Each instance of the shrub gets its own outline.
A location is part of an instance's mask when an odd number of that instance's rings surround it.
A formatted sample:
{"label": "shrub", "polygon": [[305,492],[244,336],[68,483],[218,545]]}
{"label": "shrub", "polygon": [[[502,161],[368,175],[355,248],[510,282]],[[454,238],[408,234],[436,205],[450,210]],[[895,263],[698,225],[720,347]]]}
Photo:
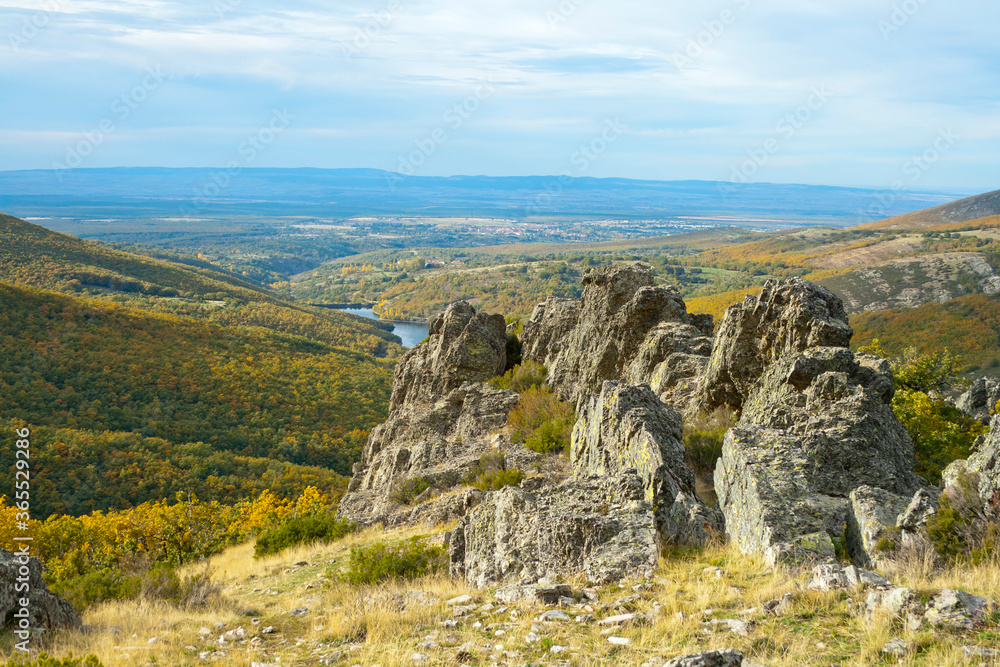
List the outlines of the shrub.
{"label": "shrub", "polygon": [[395,481],[392,486],[389,497],[392,502],[403,505],[409,505],[413,504],[417,497],[435,485],[429,480],[422,477],[414,477]]}
{"label": "shrub", "polygon": [[687,465],[701,478],[711,478],[718,460],[721,456],[725,433],[736,422],[734,413],[725,408],[720,408],[709,414],[702,413],[684,423],[683,443],[685,448]]}
{"label": "shrub", "polygon": [[347,521],[339,520],[330,516],[305,516],[290,520],[275,529],[260,536],[257,540],[255,547],[255,558],[279,552],[290,547],[309,542],[331,542],[341,538],[354,530],[354,525]]}
{"label": "shrub", "polygon": [[536,386],[521,393],[519,403],[511,413],[508,422],[508,428],[513,442],[523,444],[530,449],[542,453],[548,453],[560,451],[569,452],[572,430],[576,420],[575,412],[569,403],[560,400],[547,388]]}
{"label": "shrub", "polygon": [[949,488],[941,495],[938,512],[930,518],[926,526],[927,537],[937,553],[948,560],[968,559],[975,563],[984,561],[995,555],[1000,548],[1000,524],[988,518],[983,502],[978,493],[978,475],[962,475],[957,483]]}
{"label": "shrub", "polygon": [[526,362],[510,368],[504,375],[491,379],[489,383],[498,388],[520,393],[535,387],[545,387],[547,372],[546,368],[540,364],[533,362]]}
{"label": "shrub", "polygon": [[466,477],[464,481],[483,491],[498,490],[506,486],[518,486],[524,478],[523,472],[516,468],[507,468],[506,457],[502,452],[487,452],[481,457],[479,462]]}
{"label": "shrub", "polygon": [[216,599],[222,590],[212,581],[209,571],[181,580],[173,566],[161,562],[150,566],[144,562],[133,563],[131,572],[111,569],[93,570],[82,575],[55,582],[51,587],[52,591],[67,599],[79,611],[104,601],[142,598],[164,600],[186,609],[201,607]]}
{"label": "shrub", "polygon": [[396,544],[381,542],[365,547],[351,548],[348,570],[342,579],[352,585],[372,584],[395,580],[409,580],[446,570],[448,563],[448,552],[444,547],[427,545],[418,538],[413,538],[408,541]]}

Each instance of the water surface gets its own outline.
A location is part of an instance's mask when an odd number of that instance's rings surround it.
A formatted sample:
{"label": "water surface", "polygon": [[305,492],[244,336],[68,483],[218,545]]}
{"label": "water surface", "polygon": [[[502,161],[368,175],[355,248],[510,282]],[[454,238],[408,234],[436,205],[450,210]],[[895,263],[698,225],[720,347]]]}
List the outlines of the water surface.
{"label": "water surface", "polygon": [[[426,338],[429,334],[429,325],[426,323],[406,323],[392,322],[393,333],[401,338],[404,347],[411,348]],[[353,307],[346,308],[336,308],[340,311],[357,315],[370,319],[377,320],[381,320],[371,308]]]}

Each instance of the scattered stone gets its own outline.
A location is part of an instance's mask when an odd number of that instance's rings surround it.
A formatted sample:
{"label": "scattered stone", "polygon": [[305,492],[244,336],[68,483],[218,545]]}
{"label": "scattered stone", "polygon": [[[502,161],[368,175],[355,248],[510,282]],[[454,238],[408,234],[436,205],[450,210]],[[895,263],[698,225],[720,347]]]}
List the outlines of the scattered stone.
{"label": "scattered stone", "polygon": [[592,602],[596,602],[600,600],[599,592],[594,588],[582,588],[582,595]]}
{"label": "scattered stone", "polygon": [[960,629],[971,630],[980,623],[993,605],[985,599],[962,591],[948,589],[944,589],[931,599],[925,614],[926,621],[933,625],[941,625]]}
{"label": "scattered stone", "polygon": [[308,614],[309,612],[308,608],[304,607],[300,607],[294,609],[289,612],[289,615],[294,616],[303,616]]}
{"label": "scattered stone", "polygon": [[963,651],[966,656],[972,658],[977,658],[985,660],[993,660],[1000,659],[1000,650],[996,649],[982,647],[968,646],[964,646]]}
{"label": "scattered stone", "polygon": [[266,635],[271,634],[275,632],[275,630],[274,626],[266,626],[261,630],[261,634]]}
{"label": "scattered stone", "polygon": [[496,589],[494,598],[503,604],[512,604],[523,602],[546,605],[555,604],[563,597],[571,595],[572,591],[570,586],[565,584],[514,584]]}
{"label": "scattered stone", "polygon": [[550,648],[550,653],[555,654],[560,654],[568,651],[568,647],[559,645],[555,645]]}
{"label": "scattered stone", "polygon": [[736,619],[712,619],[711,621],[703,622],[702,625],[707,626],[723,626],[735,634],[742,636],[749,636],[750,624],[744,621]]}
{"label": "scattered stone", "polygon": [[549,610],[540,615],[537,620],[544,622],[559,622],[570,621],[571,619],[566,612],[559,610]]}
{"label": "scattered stone", "polygon": [[447,599],[446,605],[450,606],[461,605],[465,605],[472,601],[473,599],[471,595],[465,594],[466,595],[461,595],[448,600]]}
{"label": "scattered stone", "polygon": [[616,627],[624,625],[630,625],[637,622],[638,616],[633,613],[629,613],[612,616],[598,621],[598,626],[605,627]]}
{"label": "scattered stone", "polygon": [[893,584],[887,579],[881,575],[851,566],[843,567],[833,564],[824,564],[816,567],[813,575],[807,585],[807,589],[822,592],[837,590],[844,590],[861,587],[885,590],[893,588]]}
{"label": "scattered stone", "polygon": [[887,643],[881,648],[881,652],[884,654],[899,658],[903,658],[912,652],[912,645],[907,641],[901,638],[895,638]]}
{"label": "scattered stone", "polygon": [[628,638],[619,637],[615,636],[609,636],[608,639],[609,643],[619,646],[625,646],[630,644],[631,640]]}
{"label": "scattered stone", "polygon": [[410,659],[413,662],[424,662],[428,660],[428,655],[417,652],[411,654]]}
{"label": "scattered stone", "polygon": [[743,654],[739,651],[731,649],[709,651],[702,653],[689,655],[673,659],[665,663],[662,667],[741,667],[745,664]]}

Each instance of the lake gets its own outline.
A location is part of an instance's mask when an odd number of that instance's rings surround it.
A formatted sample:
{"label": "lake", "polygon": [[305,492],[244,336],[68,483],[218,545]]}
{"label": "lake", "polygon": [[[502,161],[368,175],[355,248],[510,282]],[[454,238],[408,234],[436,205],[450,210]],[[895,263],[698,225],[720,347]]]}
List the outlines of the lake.
{"label": "lake", "polygon": [[[393,333],[401,338],[404,347],[410,348],[416,345],[425,339],[429,334],[429,325],[425,323],[406,323],[392,322],[393,328]],[[336,308],[340,311],[357,315],[370,319],[377,320],[381,319],[369,308],[359,308],[351,307],[349,308]]]}

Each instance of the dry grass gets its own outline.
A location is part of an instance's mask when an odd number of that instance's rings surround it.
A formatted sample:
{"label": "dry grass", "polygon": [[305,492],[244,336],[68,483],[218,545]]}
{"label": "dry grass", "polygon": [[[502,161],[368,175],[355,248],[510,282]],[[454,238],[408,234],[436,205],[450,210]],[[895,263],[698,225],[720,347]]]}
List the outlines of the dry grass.
{"label": "dry grass", "polygon": [[[864,601],[865,592],[817,593],[804,589],[809,573],[767,568],[761,560],[725,546],[667,554],[653,580],[602,587],[592,612],[576,605],[564,609],[572,616],[593,613],[594,622],[536,623],[541,608],[524,604],[486,610],[481,605],[494,602],[491,590],[470,590],[463,582],[442,576],[356,588],[335,580],[351,549],[383,539],[404,539],[430,531],[410,529],[388,533],[374,527],[329,545],[308,545],[254,561],[252,543],[230,549],[209,561],[214,580],[225,588],[226,603],[190,613],[162,603],[124,602],[102,605],[86,612],[85,622],[99,631],[60,634],[52,647],[57,655],[95,653],[107,667],[131,665],[247,665],[252,661],[289,665],[315,665],[325,658],[334,658],[330,664],[398,667],[415,665],[410,656],[418,651],[430,657],[426,664],[557,664],[568,660],[576,665],[640,664],[716,648],[738,648],[756,662],[773,667],[845,665],[855,667],[896,663],[880,656],[881,647],[895,637],[907,638],[919,650],[898,664],[936,666],[968,664],[961,647],[997,643],[998,628],[966,636],[938,631],[906,632],[900,620],[882,616],[867,620],[851,611]],[[916,561],[890,574],[896,582],[925,594],[944,587],[961,589],[987,598],[1000,599],[1000,561],[932,572]],[[612,603],[631,594],[640,596],[626,610],[652,613],[651,623],[614,629],[614,635],[631,639],[629,646],[613,646],[595,620],[621,612]],[[225,646],[226,656],[210,663],[198,658],[223,632],[241,627],[249,632],[244,643]],[[454,617],[445,601],[461,594],[470,594],[478,608],[449,628],[441,623]],[[741,619],[751,624],[747,637],[705,623],[713,619]],[[793,593],[791,609],[779,617],[761,610],[763,603]],[[248,641],[268,625],[275,628],[257,648]],[[309,607],[306,616],[288,615],[296,607]],[[260,624],[240,612],[252,608]],[[533,630],[540,638],[535,644],[525,640]],[[201,627],[213,629],[209,638],[198,635]],[[551,654],[552,646],[567,647],[564,653]],[[205,565],[191,565],[190,575]],[[465,645],[471,655],[458,655]],[[585,582],[572,582],[577,591]]]}

